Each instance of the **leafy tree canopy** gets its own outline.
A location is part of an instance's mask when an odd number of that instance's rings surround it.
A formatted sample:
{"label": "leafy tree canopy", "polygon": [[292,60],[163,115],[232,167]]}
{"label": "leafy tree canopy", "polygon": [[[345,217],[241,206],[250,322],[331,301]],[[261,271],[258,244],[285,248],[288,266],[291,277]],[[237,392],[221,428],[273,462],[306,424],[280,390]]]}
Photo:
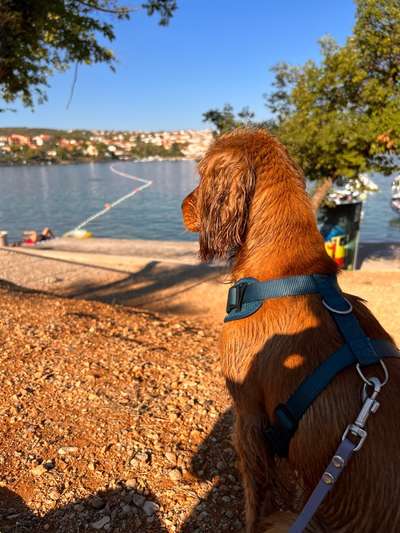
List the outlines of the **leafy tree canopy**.
{"label": "leafy tree canopy", "polygon": [[114,68],[115,58],[112,51],[104,45],[104,41],[113,41],[115,37],[113,21],[117,19],[129,19],[136,10],[143,9],[150,16],[158,13],[160,25],[167,25],[177,6],[175,0],[150,0],[136,7],[131,8],[121,5],[118,0],[0,0],[0,95],[5,102],[11,102],[20,97],[24,105],[33,107],[36,99],[39,103],[46,100],[46,91],[49,76],[55,71],[64,71],[72,64],[83,64],[104,63]]}
{"label": "leafy tree canopy", "polygon": [[255,113],[251,111],[248,107],[245,107],[236,114],[233,107],[229,104],[225,104],[222,110],[218,109],[211,109],[204,113],[203,114],[203,122],[210,122],[214,127],[214,133],[217,135],[227,132],[235,128],[244,126],[265,127],[269,126],[267,122],[262,123],[254,121]]}
{"label": "leafy tree canopy", "polygon": [[299,162],[309,179],[335,178],[342,176],[353,178],[363,172],[374,170],[388,175],[399,168],[400,136],[400,0],[357,0],[357,13],[353,34],[341,48],[330,36],[321,40],[322,61],[319,65],[310,60],[304,65],[295,67],[282,63],[275,66],[275,91],[267,97],[267,105],[275,116],[279,136]]}

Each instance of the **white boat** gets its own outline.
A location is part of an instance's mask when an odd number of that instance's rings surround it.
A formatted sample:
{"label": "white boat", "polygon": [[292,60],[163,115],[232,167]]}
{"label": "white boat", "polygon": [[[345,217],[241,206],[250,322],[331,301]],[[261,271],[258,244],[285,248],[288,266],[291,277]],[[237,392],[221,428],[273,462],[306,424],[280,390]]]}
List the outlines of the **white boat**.
{"label": "white boat", "polygon": [[364,189],[365,190],[369,192],[375,192],[379,191],[379,187],[378,186],[367,174],[363,173],[358,176],[358,180],[361,184]]}
{"label": "white boat", "polygon": [[328,204],[342,205],[349,204],[366,200],[368,193],[379,191],[379,188],[367,174],[360,174],[358,177],[350,180],[345,178],[338,179],[331,191],[328,193],[327,198]]}
{"label": "white boat", "polygon": [[392,189],[391,206],[394,211],[400,214],[400,175],[394,179],[394,180],[392,184]]}

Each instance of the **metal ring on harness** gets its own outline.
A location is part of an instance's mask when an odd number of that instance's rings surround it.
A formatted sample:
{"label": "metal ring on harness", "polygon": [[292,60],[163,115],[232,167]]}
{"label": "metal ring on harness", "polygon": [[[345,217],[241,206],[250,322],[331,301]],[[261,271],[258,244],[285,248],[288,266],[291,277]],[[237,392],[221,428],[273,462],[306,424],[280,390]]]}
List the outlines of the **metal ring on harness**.
{"label": "metal ring on harness", "polygon": [[330,311],[335,313],[344,315],[352,313],[353,307],[351,303],[348,299],[343,296],[343,298],[349,306],[349,308],[345,310],[339,310],[335,309],[328,305],[324,299],[322,299],[322,304]]}
{"label": "metal ring on harness", "polygon": [[[357,363],[356,368],[359,375],[366,385],[372,386],[374,385],[372,381],[367,377],[364,374],[361,369],[361,367],[359,363]],[[388,382],[389,378],[389,374],[386,366],[383,360],[380,359],[379,362],[381,365],[383,369],[384,373],[384,381],[380,383],[382,388]]]}

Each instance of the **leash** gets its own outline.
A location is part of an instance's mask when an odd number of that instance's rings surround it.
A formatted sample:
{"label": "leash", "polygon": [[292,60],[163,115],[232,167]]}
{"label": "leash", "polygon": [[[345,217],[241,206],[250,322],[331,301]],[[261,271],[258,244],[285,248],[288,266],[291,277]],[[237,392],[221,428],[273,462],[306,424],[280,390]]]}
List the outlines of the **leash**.
{"label": "leash", "polygon": [[[364,385],[363,394],[364,403],[355,421],[347,427],[342,437],[342,440],[328,466],[324,472],[318,484],[315,488],[297,519],[289,529],[289,533],[302,533],[310,522],[325,498],[332,489],[351,458],[353,453],[359,451],[363,445],[367,435],[365,427],[368,417],[372,414],[376,413],[380,405],[376,398],[384,385],[388,382],[388,376],[386,367],[382,361],[385,372],[385,380],[381,383],[379,379],[375,377],[368,379],[363,376],[366,381]],[[368,398],[366,384],[373,386],[373,393]],[[354,439],[354,441],[349,438],[350,434]]]}

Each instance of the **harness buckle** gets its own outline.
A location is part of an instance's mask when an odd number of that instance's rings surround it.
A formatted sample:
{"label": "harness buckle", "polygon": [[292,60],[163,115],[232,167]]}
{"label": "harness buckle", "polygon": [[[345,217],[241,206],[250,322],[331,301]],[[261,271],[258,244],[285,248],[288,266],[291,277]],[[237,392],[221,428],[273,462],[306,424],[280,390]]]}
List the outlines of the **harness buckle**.
{"label": "harness buckle", "polygon": [[246,282],[241,281],[229,289],[228,294],[227,304],[226,311],[228,314],[234,310],[240,310],[242,306],[244,293],[247,286]]}

